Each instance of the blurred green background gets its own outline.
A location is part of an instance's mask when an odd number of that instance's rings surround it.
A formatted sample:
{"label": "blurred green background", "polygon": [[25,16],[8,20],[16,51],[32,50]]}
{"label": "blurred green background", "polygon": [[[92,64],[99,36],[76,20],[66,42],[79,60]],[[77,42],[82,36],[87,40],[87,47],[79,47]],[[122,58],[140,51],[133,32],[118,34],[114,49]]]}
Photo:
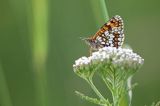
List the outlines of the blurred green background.
{"label": "blurred green background", "polygon": [[[99,4],[99,0],[21,0],[0,0],[0,106],[93,106],[95,105],[82,100],[75,95],[74,91],[77,90],[94,97],[95,96],[86,82],[74,74],[72,67],[75,60],[84,55],[88,56],[88,48],[84,42],[80,40],[80,37],[87,37],[94,34],[98,29],[102,25],[106,22],[103,17],[102,11]],[[115,15],[119,15],[124,19],[125,29],[125,35],[126,37],[125,42],[131,46],[135,52],[141,55],[145,60],[145,64],[135,76],[132,82],[138,82],[139,85],[133,90],[133,106],[144,106],[145,104],[149,105],[154,101],[160,100],[160,61],[159,63],[160,55],[160,48],[159,50],[160,42],[160,36],[159,32],[160,28],[160,0],[107,0],[106,3],[110,17]],[[105,92],[105,96],[111,95],[105,91],[104,86],[97,80],[98,88]]]}

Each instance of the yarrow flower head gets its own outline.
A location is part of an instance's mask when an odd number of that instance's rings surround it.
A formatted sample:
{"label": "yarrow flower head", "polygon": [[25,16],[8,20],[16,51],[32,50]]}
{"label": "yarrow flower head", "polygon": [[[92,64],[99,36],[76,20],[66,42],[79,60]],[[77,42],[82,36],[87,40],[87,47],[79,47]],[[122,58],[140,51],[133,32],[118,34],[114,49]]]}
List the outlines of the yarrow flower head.
{"label": "yarrow flower head", "polygon": [[92,76],[94,72],[93,68],[94,66],[95,65],[91,64],[91,58],[90,57],[86,57],[84,56],[75,61],[75,64],[73,65],[74,69],[74,72],[78,74],[80,77],[84,78]]}
{"label": "yarrow flower head", "polygon": [[[114,106],[119,106],[116,104],[119,104],[124,100],[122,99],[128,95],[128,104],[130,103],[132,95],[131,89],[132,87],[131,82],[131,78],[138,69],[143,65],[144,61],[144,59],[140,56],[132,51],[132,49],[109,47],[104,47],[95,52],[92,53],[91,56],[87,57],[82,57],[75,61],[75,63],[73,66],[74,72],[79,76],[84,79],[88,82],[99,97],[104,101],[107,101],[101,95],[98,91],[98,94],[96,89],[92,82],[92,78],[95,72],[98,72],[100,76],[103,80],[111,92],[113,97]],[[88,100],[93,100],[88,98],[81,95],[78,95],[83,97],[81,98],[85,98]]]}
{"label": "yarrow flower head", "polygon": [[[91,56],[87,57],[82,57],[75,61],[75,64],[73,66],[74,70],[76,73],[80,71],[83,73],[82,68],[86,73],[86,69],[90,69],[97,68],[100,66],[107,67],[113,66],[111,67],[122,69],[128,70],[132,70],[136,71],[137,70],[143,65],[144,61],[144,59],[137,54],[132,51],[131,49],[119,48],[118,49],[113,47],[105,47],[100,49],[96,52],[93,52]],[[89,70],[87,70],[91,72],[93,71]]]}

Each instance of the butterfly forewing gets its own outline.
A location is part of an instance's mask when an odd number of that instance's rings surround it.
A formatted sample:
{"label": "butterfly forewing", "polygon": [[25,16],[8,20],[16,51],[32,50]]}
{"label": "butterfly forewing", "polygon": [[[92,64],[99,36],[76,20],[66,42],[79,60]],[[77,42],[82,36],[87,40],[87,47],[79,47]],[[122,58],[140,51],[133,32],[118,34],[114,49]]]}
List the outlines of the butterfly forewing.
{"label": "butterfly forewing", "polygon": [[121,17],[117,15],[112,18],[99,29],[95,35],[87,39],[87,41],[92,48],[94,49],[98,49],[106,46],[107,47],[115,47],[117,48],[122,46],[124,39],[124,32],[123,34],[124,28],[123,21]]}

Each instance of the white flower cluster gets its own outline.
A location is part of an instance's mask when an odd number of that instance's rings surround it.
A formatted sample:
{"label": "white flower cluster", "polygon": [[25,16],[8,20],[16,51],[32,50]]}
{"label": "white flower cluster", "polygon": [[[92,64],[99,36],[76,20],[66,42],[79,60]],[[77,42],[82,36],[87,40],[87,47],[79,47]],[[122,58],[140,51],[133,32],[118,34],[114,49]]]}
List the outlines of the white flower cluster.
{"label": "white flower cluster", "polygon": [[119,48],[118,49],[113,47],[105,47],[100,49],[96,52],[95,53],[94,51],[90,57],[82,57],[75,61],[75,64],[72,66],[77,69],[79,67],[83,67],[94,64],[94,63],[99,62],[108,62],[116,66],[123,67],[133,68],[136,69],[140,67],[142,64],[143,66],[144,59],[137,54],[132,51],[131,49]]}
{"label": "white flower cluster", "polygon": [[86,65],[90,63],[91,60],[88,58],[84,56],[75,61],[75,64],[72,66],[74,67],[82,65]]}

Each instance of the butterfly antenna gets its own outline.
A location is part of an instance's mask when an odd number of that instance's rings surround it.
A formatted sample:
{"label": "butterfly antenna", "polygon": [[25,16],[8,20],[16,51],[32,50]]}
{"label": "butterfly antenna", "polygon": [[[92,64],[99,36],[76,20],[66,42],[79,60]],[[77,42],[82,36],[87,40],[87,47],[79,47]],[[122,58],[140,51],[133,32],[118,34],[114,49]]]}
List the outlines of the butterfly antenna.
{"label": "butterfly antenna", "polygon": [[82,40],[86,40],[88,38],[82,37],[78,37]]}

